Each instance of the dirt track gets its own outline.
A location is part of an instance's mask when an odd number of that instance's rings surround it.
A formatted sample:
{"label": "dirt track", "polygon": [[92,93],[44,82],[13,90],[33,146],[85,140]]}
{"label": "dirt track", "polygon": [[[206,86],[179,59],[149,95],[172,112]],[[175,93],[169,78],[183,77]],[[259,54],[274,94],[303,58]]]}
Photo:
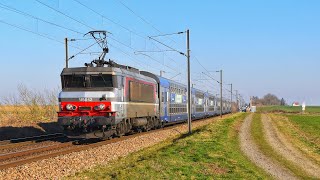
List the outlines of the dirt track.
{"label": "dirt track", "polygon": [[311,161],[306,157],[290,143],[278,129],[272,121],[270,117],[268,115],[264,114],[262,116],[262,120],[263,126],[267,141],[278,153],[286,159],[293,163],[304,171],[311,176],[318,177],[319,179],[320,175],[320,167],[316,164]]}
{"label": "dirt track", "polygon": [[296,179],[298,178],[294,176],[292,172],[283,167],[279,164],[263,154],[258,148],[257,146],[252,139],[250,131],[251,127],[252,118],[252,114],[248,116],[247,116],[242,125],[240,131],[240,143],[242,151],[247,155],[250,160],[270,174],[277,179]]}

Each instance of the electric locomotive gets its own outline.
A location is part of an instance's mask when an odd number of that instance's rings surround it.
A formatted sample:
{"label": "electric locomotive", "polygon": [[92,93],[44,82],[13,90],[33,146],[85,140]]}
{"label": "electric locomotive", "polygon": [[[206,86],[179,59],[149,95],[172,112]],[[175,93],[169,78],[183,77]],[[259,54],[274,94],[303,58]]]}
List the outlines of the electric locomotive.
{"label": "electric locomotive", "polygon": [[[91,132],[102,131],[102,137],[109,137],[115,135],[120,136],[133,131],[146,131],[155,128],[161,127],[161,122],[159,118],[158,86],[156,81],[152,78],[140,74],[138,69],[118,64],[111,60],[107,61],[104,60],[105,55],[109,50],[103,47],[103,53],[98,59],[84,65],[87,67],[64,68],[61,75],[62,90],[59,95],[59,103],[58,122],[67,132],[71,132],[76,135]],[[97,35],[104,35],[103,39],[97,39],[97,42],[104,42],[106,46],[105,36],[107,32],[101,31],[91,31],[90,34],[96,39]]]}
{"label": "electric locomotive", "polygon": [[[105,31],[90,31],[89,34],[99,43],[103,50],[99,58],[88,63],[85,63],[85,67],[64,68],[61,75],[62,90],[59,95],[59,102],[58,123],[65,129],[67,134],[78,135],[90,134],[92,131],[95,136],[98,131],[99,133],[98,137],[107,138],[105,137],[120,136],[132,132],[149,131],[147,130],[159,128],[167,124],[183,122],[187,120],[187,90],[186,86],[182,84],[145,71],[141,71],[132,67],[118,64],[111,60],[105,62],[104,58],[108,51]],[[191,93],[192,102],[191,107],[191,115],[193,120],[217,115],[222,107],[223,113],[227,113],[231,112],[231,107],[230,102],[224,100],[220,106],[220,100],[207,92],[192,88]]]}

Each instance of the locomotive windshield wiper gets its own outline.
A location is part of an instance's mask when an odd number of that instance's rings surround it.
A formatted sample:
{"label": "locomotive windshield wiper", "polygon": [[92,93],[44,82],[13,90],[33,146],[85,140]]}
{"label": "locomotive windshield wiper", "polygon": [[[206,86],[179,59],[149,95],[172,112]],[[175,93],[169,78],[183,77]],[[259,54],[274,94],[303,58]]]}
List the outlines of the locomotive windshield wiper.
{"label": "locomotive windshield wiper", "polygon": [[105,87],[107,87],[107,84],[104,78],[101,73],[99,74],[102,79],[104,83]]}

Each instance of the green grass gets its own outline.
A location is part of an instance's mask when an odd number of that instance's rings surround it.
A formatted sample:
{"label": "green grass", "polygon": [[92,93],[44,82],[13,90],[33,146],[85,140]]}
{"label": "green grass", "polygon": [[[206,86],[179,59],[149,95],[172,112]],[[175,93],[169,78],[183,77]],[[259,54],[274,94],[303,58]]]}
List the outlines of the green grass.
{"label": "green grass", "polygon": [[286,116],[292,124],[294,128],[292,129],[291,130],[291,135],[298,139],[299,140],[313,152],[319,155],[320,155],[320,116],[310,115],[286,115]]}
{"label": "green grass", "polygon": [[165,179],[221,179],[260,179],[271,178],[267,174],[252,163],[243,155],[240,149],[238,135],[238,130],[246,114],[238,114],[229,118],[222,120],[218,120],[211,124],[194,131],[191,136],[181,136],[174,139],[170,139],[155,146],[139,151],[119,160],[113,162],[106,166],[99,166],[93,169],[79,173],[74,176],[68,178],[77,179]]}
{"label": "green grass", "polygon": [[[269,112],[275,112],[292,113],[301,113],[302,111],[302,110],[301,106],[263,106],[261,107],[257,107],[257,112],[264,113]],[[306,106],[305,113],[320,113],[320,106]]]}
{"label": "green grass", "polygon": [[303,131],[309,135],[314,137],[314,139],[320,139],[320,116],[301,115],[287,115],[287,116],[291,122],[292,122],[296,125]]}
{"label": "green grass", "polygon": [[307,175],[306,172],[302,171],[300,167],[297,166],[291,162],[286,159],[280,154],[275,150],[273,148],[267,141],[264,135],[262,122],[261,115],[260,113],[255,113],[253,117],[253,120],[251,126],[251,133],[254,140],[258,147],[263,153],[264,154],[274,160],[274,161],[279,163],[288,169],[292,172],[297,176],[303,179],[307,179],[312,178]]}

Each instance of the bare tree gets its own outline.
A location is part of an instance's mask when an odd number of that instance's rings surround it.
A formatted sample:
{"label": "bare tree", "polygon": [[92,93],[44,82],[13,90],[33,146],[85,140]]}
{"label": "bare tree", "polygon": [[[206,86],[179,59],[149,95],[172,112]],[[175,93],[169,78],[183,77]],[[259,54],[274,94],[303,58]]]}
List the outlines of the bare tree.
{"label": "bare tree", "polygon": [[283,105],[281,104],[285,105],[286,104],[284,99],[282,97],[281,101],[276,95],[269,93],[267,94],[261,98],[256,97],[258,96],[253,96],[252,99],[254,105],[258,106],[267,105],[267,106],[270,105]]}

